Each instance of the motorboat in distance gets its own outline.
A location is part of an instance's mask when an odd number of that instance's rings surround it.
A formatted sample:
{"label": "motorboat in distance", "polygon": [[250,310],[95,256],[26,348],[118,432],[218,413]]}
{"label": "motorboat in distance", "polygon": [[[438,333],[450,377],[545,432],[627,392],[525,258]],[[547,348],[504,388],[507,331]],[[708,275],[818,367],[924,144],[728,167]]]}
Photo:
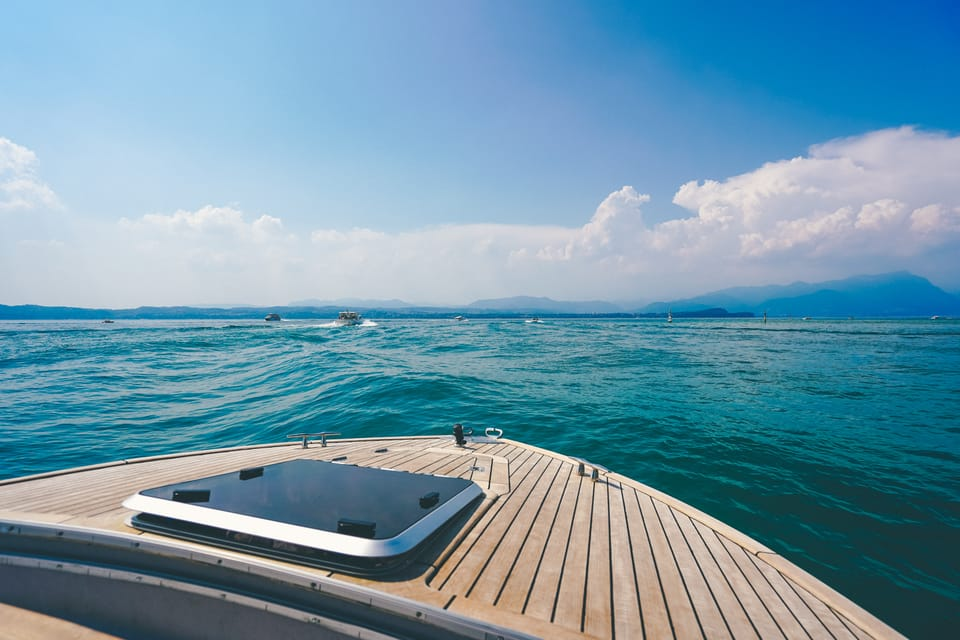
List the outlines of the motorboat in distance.
{"label": "motorboat in distance", "polygon": [[349,326],[361,324],[363,321],[361,314],[354,311],[341,311],[339,314],[335,324],[339,326]]}
{"label": "motorboat in distance", "polygon": [[275,313],[270,313],[265,316],[264,320],[270,322],[276,322],[281,321],[281,317],[279,314]]}

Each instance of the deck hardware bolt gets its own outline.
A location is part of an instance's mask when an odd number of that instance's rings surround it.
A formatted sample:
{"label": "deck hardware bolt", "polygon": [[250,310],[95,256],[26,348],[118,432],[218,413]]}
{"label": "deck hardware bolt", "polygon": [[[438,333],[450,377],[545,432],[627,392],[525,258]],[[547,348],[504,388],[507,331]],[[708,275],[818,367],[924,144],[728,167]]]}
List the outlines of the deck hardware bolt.
{"label": "deck hardware bolt", "polygon": [[594,468],[591,472],[591,480],[595,482],[597,482],[599,478],[599,473],[598,469]]}
{"label": "deck hardware bolt", "polygon": [[585,466],[583,462],[579,462],[578,465],[577,472],[579,476],[584,476],[585,474]]}

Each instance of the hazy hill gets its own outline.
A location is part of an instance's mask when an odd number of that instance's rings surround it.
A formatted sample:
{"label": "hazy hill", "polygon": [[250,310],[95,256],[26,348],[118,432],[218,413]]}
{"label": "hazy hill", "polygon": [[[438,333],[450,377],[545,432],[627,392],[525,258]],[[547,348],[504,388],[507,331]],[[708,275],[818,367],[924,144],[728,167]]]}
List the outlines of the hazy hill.
{"label": "hazy hill", "polygon": [[960,299],[935,286],[926,279],[906,272],[897,272],[886,274],[854,277],[818,283],[797,282],[787,285],[730,288],[691,298],[651,304],[637,311],[646,313],[665,312],[668,308],[694,310],[722,306],[732,312],[749,311],[759,315],[766,311],[772,316],[883,317],[918,317],[934,315],[960,315]]}
{"label": "hazy hill", "polygon": [[691,298],[655,303],[641,308],[627,310],[613,303],[602,301],[557,301],[549,298],[525,296],[479,300],[465,306],[435,307],[413,306],[399,300],[373,300],[343,299],[335,301],[305,300],[288,306],[270,307],[140,307],[133,309],[94,309],[29,305],[0,306],[0,319],[15,320],[44,319],[56,320],[77,319],[262,319],[266,313],[279,313],[284,319],[335,318],[338,311],[348,308],[359,311],[370,318],[443,318],[461,314],[476,317],[504,317],[530,315],[665,315],[669,308],[676,317],[720,317],[745,314],[780,316],[859,317],[899,317],[960,316],[960,297],[947,293],[924,278],[905,272],[857,277],[818,283],[797,282],[787,285],[731,288]]}
{"label": "hazy hill", "polygon": [[612,303],[603,301],[583,301],[579,302],[557,301],[545,297],[517,296],[505,298],[478,300],[467,306],[467,310],[484,311],[509,311],[514,313],[537,314],[607,314],[624,313],[624,309]]}
{"label": "hazy hill", "polygon": [[288,306],[295,307],[336,307],[344,309],[362,308],[365,309],[394,309],[414,307],[414,305],[398,299],[383,300],[371,299],[346,298],[331,300],[309,299],[290,302]]}

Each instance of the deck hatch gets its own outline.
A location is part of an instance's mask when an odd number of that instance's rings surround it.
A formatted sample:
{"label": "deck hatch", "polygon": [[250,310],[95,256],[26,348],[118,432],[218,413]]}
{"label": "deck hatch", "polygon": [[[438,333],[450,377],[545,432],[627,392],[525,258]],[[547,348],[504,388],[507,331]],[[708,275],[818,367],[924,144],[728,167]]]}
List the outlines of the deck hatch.
{"label": "deck hatch", "polygon": [[132,525],[141,529],[326,566],[361,573],[380,571],[404,562],[410,554],[483,493],[479,487],[469,480],[312,460],[295,460],[143,490],[127,499],[123,506],[141,512],[130,520]]}

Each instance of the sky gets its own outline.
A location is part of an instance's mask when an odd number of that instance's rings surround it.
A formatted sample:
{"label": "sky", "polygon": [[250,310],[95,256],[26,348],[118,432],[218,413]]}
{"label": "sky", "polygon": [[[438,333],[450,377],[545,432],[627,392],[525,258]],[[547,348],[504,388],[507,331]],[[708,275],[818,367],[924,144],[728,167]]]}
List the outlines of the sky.
{"label": "sky", "polygon": [[624,2],[421,0],[330,2],[60,2],[5,0],[0,40],[0,303],[122,308],[143,305],[279,305],[306,299],[398,299],[417,304],[465,304],[474,300],[521,295],[621,302],[669,300],[734,286],[781,284],[908,270],[951,292],[960,292],[960,5],[955,2]]}

